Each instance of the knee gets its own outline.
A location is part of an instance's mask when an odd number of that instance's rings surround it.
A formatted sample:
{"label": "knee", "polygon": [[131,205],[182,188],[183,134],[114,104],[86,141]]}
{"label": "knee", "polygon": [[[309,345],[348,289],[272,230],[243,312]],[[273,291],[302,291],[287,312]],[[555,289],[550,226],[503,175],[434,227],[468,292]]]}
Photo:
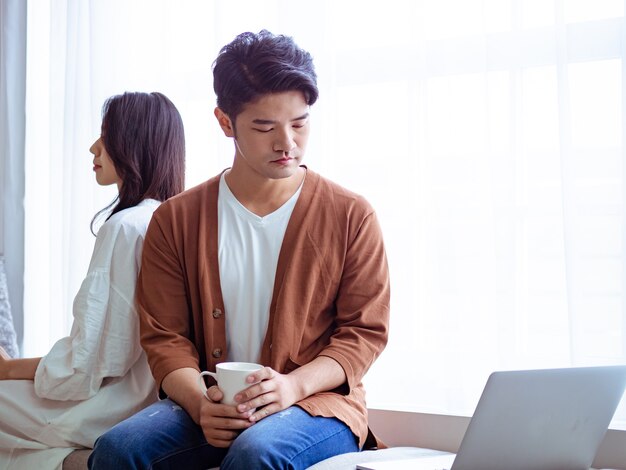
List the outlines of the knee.
{"label": "knee", "polygon": [[281,461],[284,456],[284,452],[281,452],[274,448],[273,442],[267,435],[263,436],[263,433],[249,432],[253,429],[251,428],[243,433],[233,442],[220,466],[220,470],[236,470],[252,468],[259,469],[265,469],[288,468],[288,463]]}
{"label": "knee", "polygon": [[89,469],[93,470],[118,468],[131,469],[139,468],[136,462],[134,462],[133,451],[138,447],[136,442],[132,442],[137,438],[132,434],[127,432],[123,427],[119,428],[114,427],[96,440],[93,451],[90,456],[88,462]]}

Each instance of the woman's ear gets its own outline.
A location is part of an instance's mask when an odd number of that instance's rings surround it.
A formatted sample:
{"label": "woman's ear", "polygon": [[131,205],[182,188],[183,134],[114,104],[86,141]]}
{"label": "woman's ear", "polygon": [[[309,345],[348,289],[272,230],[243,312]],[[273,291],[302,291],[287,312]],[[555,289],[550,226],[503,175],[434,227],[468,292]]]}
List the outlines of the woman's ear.
{"label": "woman's ear", "polygon": [[227,137],[235,137],[234,126],[229,116],[225,113],[218,107],[215,107],[214,114],[217,119],[220,126]]}

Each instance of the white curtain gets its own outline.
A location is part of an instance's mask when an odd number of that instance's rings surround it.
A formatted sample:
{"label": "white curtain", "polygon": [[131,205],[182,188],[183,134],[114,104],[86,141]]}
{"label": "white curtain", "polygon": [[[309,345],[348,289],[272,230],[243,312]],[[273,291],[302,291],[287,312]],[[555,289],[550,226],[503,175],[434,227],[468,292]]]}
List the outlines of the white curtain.
{"label": "white curtain", "polygon": [[[487,377],[492,370],[626,363],[626,262],[624,132],[624,0],[472,0],[304,1],[30,0],[29,5],[29,55],[27,143],[26,352],[41,353],[69,327],[72,298],[85,271],[93,242],[87,227],[92,214],[113,196],[94,183],[88,146],[99,132],[99,109],[107,96],[129,90],[162,91],[175,102],[184,117],[188,146],[188,187],[230,165],[233,145],[219,133],[212,114],[214,103],[210,65],[220,48],[240,31],[266,29],[291,35],[315,56],[322,96],[312,111],[313,136],[305,162],[313,169],[366,196],[378,211],[384,232],[392,276],[392,320],[389,346],[366,378],[370,406],[465,415],[471,414]],[[613,426],[626,427],[626,407],[621,406]]]}
{"label": "white curtain", "polygon": [[[0,199],[0,258],[4,259],[3,271],[6,267],[7,285],[4,286],[5,297],[3,301],[5,310],[6,330],[10,329],[11,310],[19,312],[19,317],[15,317],[15,328],[18,342],[23,334],[22,314],[24,255],[24,168],[23,164],[24,146],[24,112],[25,90],[24,86],[26,47],[26,5],[18,0],[1,0],[0,5]],[[11,342],[15,341],[14,332],[10,330]]]}

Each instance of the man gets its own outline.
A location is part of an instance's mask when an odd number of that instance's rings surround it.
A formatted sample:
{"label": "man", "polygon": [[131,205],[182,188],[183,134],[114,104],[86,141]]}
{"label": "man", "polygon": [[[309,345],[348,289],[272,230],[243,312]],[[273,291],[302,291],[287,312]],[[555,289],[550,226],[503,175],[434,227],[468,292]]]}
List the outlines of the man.
{"label": "man", "polygon": [[[362,377],[386,345],[389,313],[389,284],[387,262],[381,233],[374,211],[363,198],[327,180],[301,165],[310,131],[310,108],[319,96],[312,58],[288,37],[263,32],[241,34],[221,50],[213,68],[217,106],[215,115],[225,135],[234,139],[235,154],[232,168],[164,204],[156,211],[145,240],[137,298],[141,321],[141,341],[164,399],[112,429],[98,440],[90,461],[91,468],[205,468],[219,465],[221,469],[305,468],[331,456],[377,445],[369,430]],[[215,364],[225,361],[259,362],[266,367],[248,377],[251,386],[235,397],[237,406],[221,404],[222,392],[213,384],[204,398],[198,384],[199,370],[215,370]]]}

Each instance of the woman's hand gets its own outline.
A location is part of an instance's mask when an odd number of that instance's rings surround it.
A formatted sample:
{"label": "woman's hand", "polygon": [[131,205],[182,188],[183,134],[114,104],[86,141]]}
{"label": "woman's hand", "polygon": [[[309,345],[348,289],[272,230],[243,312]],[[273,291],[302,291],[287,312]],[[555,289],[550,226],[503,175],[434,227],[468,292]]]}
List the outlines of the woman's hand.
{"label": "woman's hand", "polygon": [[15,359],[11,358],[4,348],[0,347],[0,380],[17,379],[22,379],[33,380],[41,358]]}
{"label": "woman's hand", "polygon": [[0,380],[6,380],[8,377],[9,369],[9,365],[11,358],[4,348],[0,347]]}

